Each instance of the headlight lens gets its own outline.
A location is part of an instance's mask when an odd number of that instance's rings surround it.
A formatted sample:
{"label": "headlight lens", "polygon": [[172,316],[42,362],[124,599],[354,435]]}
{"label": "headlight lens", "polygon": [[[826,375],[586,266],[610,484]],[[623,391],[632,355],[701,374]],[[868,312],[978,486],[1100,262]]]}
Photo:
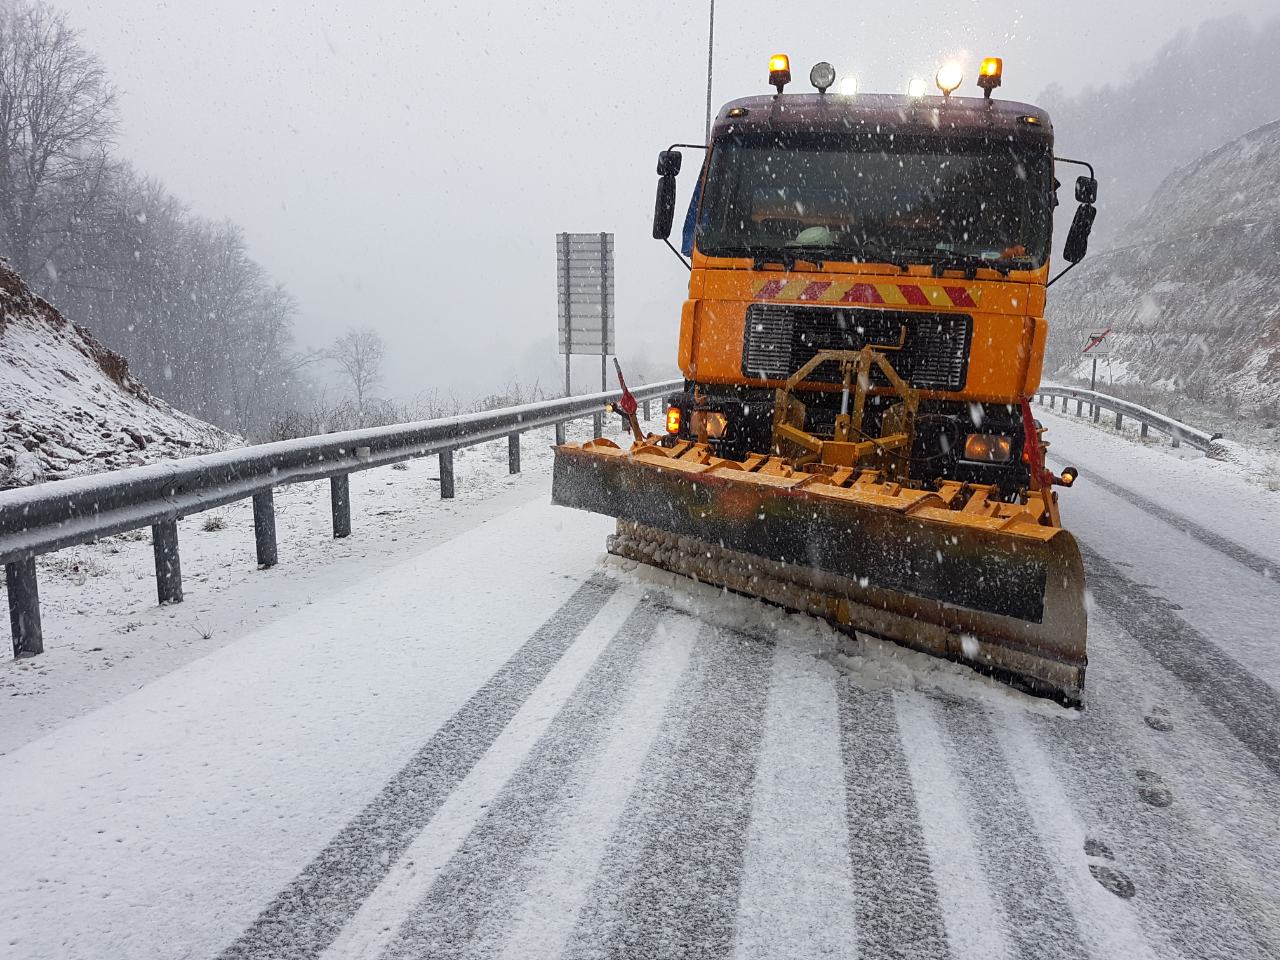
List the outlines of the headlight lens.
{"label": "headlight lens", "polygon": [[727,418],[725,414],[715,411],[693,411],[691,418],[691,432],[696,436],[703,436],[704,429],[707,437],[719,439],[723,436],[727,428]]}
{"label": "headlight lens", "polygon": [[964,446],[964,459],[972,461],[999,463],[1009,462],[1012,457],[1012,438],[1008,436],[987,434],[969,434],[966,438]]}

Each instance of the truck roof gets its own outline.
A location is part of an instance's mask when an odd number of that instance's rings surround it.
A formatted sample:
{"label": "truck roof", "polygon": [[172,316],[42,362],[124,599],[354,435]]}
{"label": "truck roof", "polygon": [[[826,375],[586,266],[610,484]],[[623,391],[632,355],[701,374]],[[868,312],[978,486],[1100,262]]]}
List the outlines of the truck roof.
{"label": "truck roof", "polygon": [[915,97],[893,94],[858,94],[853,96],[809,93],[746,97],[723,105],[713,126],[713,138],[732,133],[794,132],[837,133],[868,131],[944,136],[1012,137],[1024,141],[1052,144],[1052,123],[1046,111],[1029,104],[996,99],[933,96]]}

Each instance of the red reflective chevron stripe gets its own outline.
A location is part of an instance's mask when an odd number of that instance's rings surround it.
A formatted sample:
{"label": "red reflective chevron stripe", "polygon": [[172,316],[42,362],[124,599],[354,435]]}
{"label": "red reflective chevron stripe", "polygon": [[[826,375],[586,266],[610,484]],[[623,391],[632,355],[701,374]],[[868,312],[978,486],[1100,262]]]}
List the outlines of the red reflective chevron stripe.
{"label": "red reflective chevron stripe", "polygon": [[929,305],[929,300],[921,288],[917,285],[903,284],[897,284],[898,288],[908,304],[912,305],[925,306]]}
{"label": "red reflective chevron stripe", "polygon": [[799,296],[799,300],[817,300],[831,285],[831,281],[815,281],[808,283]]}
{"label": "red reflective chevron stripe", "polygon": [[872,284],[862,283],[854,283],[842,298],[842,302],[851,302],[875,304],[883,304],[883,299]]}
{"label": "red reflective chevron stripe", "polygon": [[756,294],[754,299],[766,299],[776,297],[781,291],[785,283],[783,280],[769,280],[764,283]]}
{"label": "red reflective chevron stripe", "polygon": [[954,305],[961,307],[976,307],[976,304],[965,287],[953,286],[948,286],[943,288],[952,301]]}

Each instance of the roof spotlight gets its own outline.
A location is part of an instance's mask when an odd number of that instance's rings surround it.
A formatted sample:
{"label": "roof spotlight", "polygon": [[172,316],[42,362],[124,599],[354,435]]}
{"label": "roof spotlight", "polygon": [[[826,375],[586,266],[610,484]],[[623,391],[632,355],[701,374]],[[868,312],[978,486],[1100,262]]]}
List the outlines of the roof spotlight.
{"label": "roof spotlight", "polygon": [[784,54],[771,56],[769,64],[769,83],[777,88],[777,92],[781,94],[785,85],[791,81],[791,76],[788,56]]}
{"label": "roof spotlight", "polygon": [[850,76],[842,77],[838,86],[838,92],[844,96],[854,96],[858,90],[858,83],[856,77]]}
{"label": "roof spotlight", "polygon": [[826,90],[832,86],[836,79],[836,73],[834,67],[828,62],[823,61],[816,64],[811,68],[810,77],[811,84],[821,93],[825,94]]}
{"label": "roof spotlight", "polygon": [[949,97],[961,84],[963,80],[963,71],[959,64],[954,62],[948,62],[939,68],[935,76],[935,82],[944,97]]}
{"label": "roof spotlight", "polygon": [[914,77],[909,81],[908,90],[908,95],[913,98],[919,98],[926,95],[928,88],[927,82],[922,77]]}

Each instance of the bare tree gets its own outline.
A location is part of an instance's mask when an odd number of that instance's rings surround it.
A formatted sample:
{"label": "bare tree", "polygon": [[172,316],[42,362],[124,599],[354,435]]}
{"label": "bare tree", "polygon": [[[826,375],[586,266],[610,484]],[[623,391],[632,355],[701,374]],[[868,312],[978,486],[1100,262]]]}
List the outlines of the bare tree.
{"label": "bare tree", "polygon": [[115,128],[115,93],[99,60],[81,46],[79,34],[68,25],[64,15],[42,4],[8,0],[0,3],[0,240],[18,272],[32,280],[100,195],[109,163],[107,153]]}
{"label": "bare tree", "polygon": [[381,368],[384,352],[384,341],[372,328],[364,327],[359,329],[352,329],[337,339],[329,351],[330,358],[337,364],[349,381],[359,410],[363,411],[367,400],[381,379]]}

